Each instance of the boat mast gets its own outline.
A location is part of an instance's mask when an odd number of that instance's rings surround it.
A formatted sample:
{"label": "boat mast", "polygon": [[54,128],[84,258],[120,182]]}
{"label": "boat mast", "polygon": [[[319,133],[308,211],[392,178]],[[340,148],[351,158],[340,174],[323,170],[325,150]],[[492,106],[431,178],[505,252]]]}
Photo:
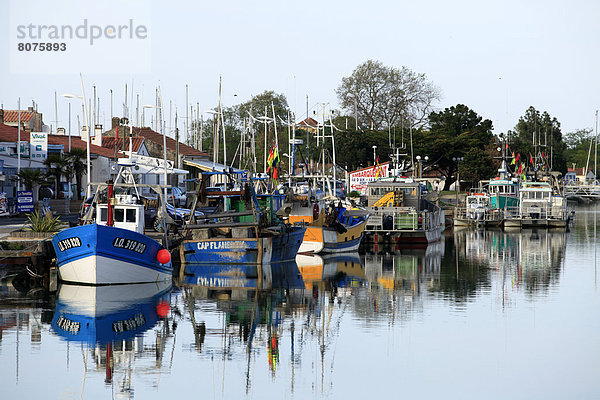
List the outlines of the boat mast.
{"label": "boat mast", "polygon": [[275,141],[275,145],[276,153],[279,154],[278,143],[278,136],[276,124],[276,118],[274,106],[274,104],[273,102],[271,103],[272,107],[273,119],[274,127]]}

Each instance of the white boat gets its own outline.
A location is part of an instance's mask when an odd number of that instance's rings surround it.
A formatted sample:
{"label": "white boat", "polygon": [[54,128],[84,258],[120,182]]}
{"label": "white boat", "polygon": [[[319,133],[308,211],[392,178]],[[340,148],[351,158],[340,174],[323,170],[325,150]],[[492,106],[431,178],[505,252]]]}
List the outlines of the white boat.
{"label": "white boat", "polygon": [[465,198],[465,208],[456,211],[456,214],[453,219],[453,226],[491,226],[495,225],[500,226],[502,222],[503,216],[502,210],[492,209],[491,202],[491,196],[486,192],[480,191],[482,192],[472,192]]}
{"label": "white boat", "polygon": [[555,192],[550,184],[545,181],[523,181],[519,191],[519,201],[518,214],[514,217],[505,219],[504,224],[504,228],[520,228],[537,227],[560,228],[567,228],[569,221],[569,214],[567,208],[567,202],[566,198]]}

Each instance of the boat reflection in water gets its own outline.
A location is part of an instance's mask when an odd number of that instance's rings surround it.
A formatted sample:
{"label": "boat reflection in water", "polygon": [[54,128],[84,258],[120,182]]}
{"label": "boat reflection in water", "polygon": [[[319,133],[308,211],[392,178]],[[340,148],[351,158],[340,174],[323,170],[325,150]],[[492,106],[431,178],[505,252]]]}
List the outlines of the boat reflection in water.
{"label": "boat reflection in water", "polygon": [[[101,286],[93,286],[62,284],[59,288],[55,311],[51,324],[53,332],[68,341],[82,343],[82,349],[87,349],[84,353],[85,372],[105,370],[105,383],[112,384],[114,373],[122,373],[124,378],[116,380],[120,385],[120,392],[132,396],[131,373],[135,360],[141,358],[147,358],[151,354],[154,361],[150,369],[160,368],[159,358],[162,360],[161,337],[169,334],[168,321],[164,318],[169,314],[170,304],[171,282],[157,282],[153,283]],[[144,345],[144,336],[151,328],[163,327],[157,336],[155,349]],[[140,365],[135,365],[136,374],[145,369]]]}
{"label": "boat reflection in water", "polygon": [[563,230],[531,229],[518,232],[511,232],[496,230],[454,230],[454,239],[459,263],[475,264],[490,267],[500,279],[495,280],[504,286],[509,282],[515,289],[524,287],[527,292],[534,293],[541,290],[547,290],[549,286],[558,282],[565,255],[567,233]]}
{"label": "boat reflection in water", "polygon": [[238,264],[215,264],[210,266],[189,264],[182,265],[181,273],[179,279],[180,283],[187,286],[195,286],[216,289],[241,289],[248,290],[253,289],[264,290],[268,290],[272,288],[279,288],[294,287],[298,285],[299,276],[294,262],[286,262],[282,263],[242,266]]}
{"label": "boat reflection in water", "polygon": [[[334,358],[329,349],[339,329],[339,324],[331,320],[342,314],[337,308],[340,304],[324,282],[331,271],[331,275],[339,275],[354,268],[364,276],[364,270],[360,265],[360,258],[356,255],[350,259],[336,262],[337,268],[325,261],[328,257],[314,256],[309,259],[318,265],[319,273],[312,277],[305,275],[305,271],[294,262],[281,264],[282,268],[274,268],[270,287],[248,287],[246,279],[225,279],[200,275],[190,275],[188,269],[182,286],[184,318],[191,321],[195,341],[190,347],[196,350],[198,356],[211,362],[213,371],[221,371],[225,377],[228,360],[240,357],[246,357],[245,385],[246,393],[251,393],[253,381],[261,381],[266,373],[272,379],[284,376],[291,377],[290,389],[294,390],[294,371],[304,363],[314,362],[321,376],[312,383],[316,389],[326,387],[325,376]],[[312,350],[317,347],[321,350],[317,357]],[[210,392],[219,389],[211,387],[206,394],[210,396]],[[291,361],[280,364],[279,359]],[[347,257],[331,257],[342,260]],[[344,279],[338,281],[343,286]]]}
{"label": "boat reflection in water", "polygon": [[440,277],[441,264],[445,243],[444,241],[431,244],[425,248],[410,248],[396,249],[393,253],[377,254],[364,254],[365,273],[369,286],[370,295],[369,304],[359,308],[367,317],[390,315],[403,321],[407,315],[416,310],[423,308],[423,295],[429,290],[438,286]]}
{"label": "boat reflection in water", "polygon": [[365,269],[357,252],[326,255],[315,255],[317,254],[306,255],[300,254],[296,256],[296,262],[305,284],[305,288],[313,291],[315,287],[321,290],[331,290],[335,292],[341,288],[345,288],[358,287],[365,283]]}
{"label": "boat reflection in water", "polygon": [[403,290],[408,289],[415,294],[419,293],[423,284],[432,284],[440,274],[442,256],[444,251],[444,242],[439,242],[431,244],[425,248],[405,248],[398,252],[390,254],[369,254],[365,255],[365,263],[367,270],[367,278],[373,287],[381,287],[390,290]]}

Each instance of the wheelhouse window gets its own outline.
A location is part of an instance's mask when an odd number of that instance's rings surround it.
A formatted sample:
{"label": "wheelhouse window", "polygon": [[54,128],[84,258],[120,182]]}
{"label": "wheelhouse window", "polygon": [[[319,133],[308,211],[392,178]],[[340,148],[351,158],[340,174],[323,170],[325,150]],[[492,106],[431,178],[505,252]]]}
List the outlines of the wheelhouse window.
{"label": "wheelhouse window", "polygon": [[134,209],[126,209],[126,222],[131,223],[135,223],[136,221],[136,210]]}
{"label": "wheelhouse window", "polygon": [[100,207],[100,221],[103,222],[107,222],[108,218],[108,209],[105,207]]}

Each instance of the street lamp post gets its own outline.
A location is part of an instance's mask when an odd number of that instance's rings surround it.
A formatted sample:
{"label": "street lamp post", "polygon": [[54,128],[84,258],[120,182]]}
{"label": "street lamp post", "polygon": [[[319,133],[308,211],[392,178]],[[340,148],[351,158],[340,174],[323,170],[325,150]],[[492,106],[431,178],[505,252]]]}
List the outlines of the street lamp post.
{"label": "street lamp post", "polygon": [[376,152],[377,146],[375,145],[372,146],[373,150],[373,154],[374,166],[376,163]]}

